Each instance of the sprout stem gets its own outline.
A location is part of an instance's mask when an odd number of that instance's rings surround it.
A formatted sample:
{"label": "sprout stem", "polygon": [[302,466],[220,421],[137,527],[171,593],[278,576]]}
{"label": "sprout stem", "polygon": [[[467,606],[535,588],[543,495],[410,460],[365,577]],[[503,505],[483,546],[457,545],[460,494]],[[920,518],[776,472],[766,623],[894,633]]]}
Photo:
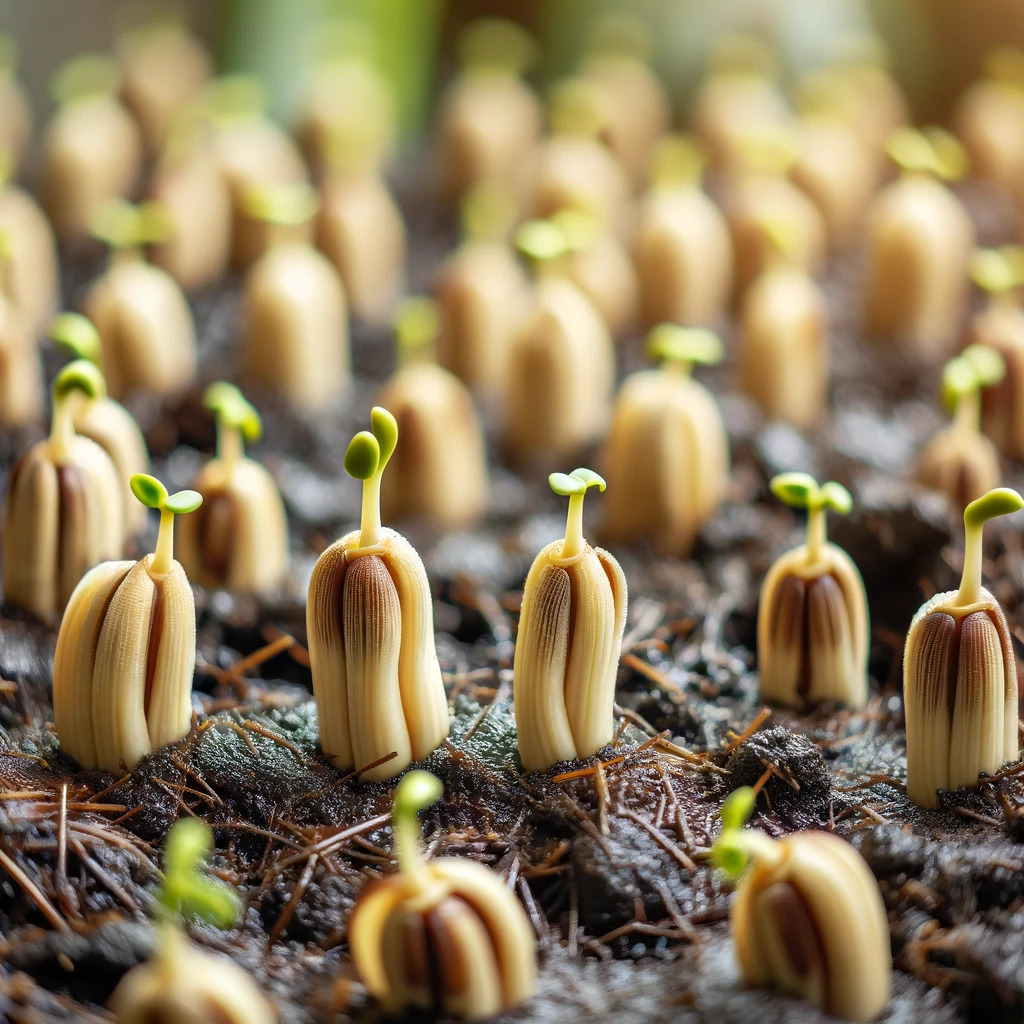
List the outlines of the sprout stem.
{"label": "sprout stem", "polygon": [[363,481],[360,530],[360,547],[370,547],[379,543],[381,528],[380,499],[380,491],[382,474],[380,469],[370,477]]}
{"label": "sprout stem", "polygon": [[662,362],[660,367],[664,372],[672,374],[676,376],[689,378],[692,374],[694,364],[690,361],[681,359],[665,358]]}
{"label": "sprout stem", "polygon": [[70,447],[75,435],[70,397],[70,393],[54,397],[50,436],[49,440],[54,459],[57,464],[63,464],[69,457]]}
{"label": "sprout stem", "polygon": [[429,773],[421,770],[415,770],[403,778],[396,789],[393,808],[392,821],[394,841],[394,852],[401,874],[415,887],[422,890],[429,886],[430,880],[421,848],[421,834],[417,814],[440,797],[442,790],[440,782]]}
{"label": "sprout stem", "polygon": [[974,604],[980,599],[983,544],[983,529],[984,521],[969,521],[965,516],[965,550],[961,582],[955,602],[957,606],[964,607]]}
{"label": "sprout stem", "polygon": [[827,511],[825,505],[818,503],[814,503],[808,506],[806,527],[805,542],[808,564],[815,564],[821,559],[827,543]]}
{"label": "sprout stem", "polygon": [[154,576],[162,576],[170,571],[173,560],[173,539],[174,513],[167,509],[161,509],[157,544],[149,568],[150,574]]}
{"label": "sprout stem", "polygon": [[224,415],[217,415],[217,458],[232,467],[244,458],[244,443],[242,432],[238,426],[226,422]]}
{"label": "sprout stem", "polygon": [[582,553],[586,544],[583,534],[583,519],[582,515],[585,492],[571,495],[569,499],[566,528],[560,554],[562,558],[570,558],[575,557]]}
{"label": "sprout stem", "polygon": [[976,434],[980,432],[981,426],[981,401],[980,390],[977,386],[962,393],[957,402],[954,417],[954,428],[958,433],[967,434]]}

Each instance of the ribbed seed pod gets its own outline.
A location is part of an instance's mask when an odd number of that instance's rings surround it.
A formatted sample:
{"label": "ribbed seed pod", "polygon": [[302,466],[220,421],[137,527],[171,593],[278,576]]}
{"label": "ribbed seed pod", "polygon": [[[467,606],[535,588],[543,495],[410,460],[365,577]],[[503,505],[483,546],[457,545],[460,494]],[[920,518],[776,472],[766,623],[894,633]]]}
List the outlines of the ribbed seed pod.
{"label": "ribbed seed pod", "polygon": [[182,491],[170,496],[156,479],[139,473],[131,478],[132,490],[144,505],[160,510],[160,532],[155,552],[134,563],[127,561],[102,563],[84,575],[70,598],[61,623],[54,661],[54,717],[62,749],[84,769],[98,769],[116,774],[133,769],[145,754],[185,737],[191,720],[191,692],[194,669],[196,624],[193,594],[184,570],[173,557],[173,518],[197,508],[203,499],[195,491]]}
{"label": "ribbed seed pod", "polygon": [[4,509],[3,562],[4,596],[8,604],[26,609],[46,621],[61,612],[83,574],[99,561],[120,556],[124,542],[123,508],[117,472],[107,453],[90,439],[75,435],[72,419],[72,398],[78,390],[89,396],[99,395],[103,380],[93,365],[83,360],[65,366],[54,382],[52,426],[49,438],[36,444],[14,464],[8,478]]}
{"label": "ribbed seed pod", "polygon": [[474,21],[463,33],[458,45],[462,72],[448,88],[440,105],[437,160],[443,189],[449,198],[458,198],[476,184],[500,182],[509,187],[518,186],[518,176],[541,135],[544,117],[539,99],[521,77],[535,58],[536,45],[519,24],[499,18],[487,18]]}
{"label": "ribbed seed pod", "polygon": [[215,413],[217,424],[217,455],[205,464],[192,482],[192,488],[204,498],[200,509],[181,523],[178,534],[179,559],[190,579],[205,587],[264,594],[281,587],[288,569],[289,553],[287,517],[281,496],[273,478],[260,463],[245,456],[244,443],[259,440],[263,427],[257,411],[232,384],[221,382],[207,387],[204,402]]}
{"label": "ribbed seed pod", "polygon": [[878,192],[868,215],[868,274],[866,282],[866,325],[869,335],[895,341],[912,354],[933,356],[947,351],[958,333],[967,296],[968,264],[974,244],[974,229],[963,203],[939,180],[960,177],[966,169],[966,156],[953,137],[935,128],[923,133],[901,128],[889,139],[888,152],[905,173]]}
{"label": "ribbed seed pod", "polygon": [[715,203],[700,189],[704,153],[686,137],[665,137],[655,151],[652,189],[641,202],[634,251],[640,294],[642,324],[649,327],[665,322],[694,326],[714,324],[722,315],[733,289],[733,261],[732,242],[726,221]]}
{"label": "ribbed seed pod", "polygon": [[213,843],[209,828],[194,818],[182,818],[172,828],[165,843],[165,872],[157,897],[157,948],[153,959],[130,970],[119,983],[107,1004],[120,1024],[276,1024],[278,1016],[249,973],[225,957],[205,953],[189,943],[176,916],[195,916],[221,928],[235,924],[240,910],[238,896],[223,883],[204,877],[199,870],[200,862],[208,857]]}
{"label": "ribbed seed pod", "polygon": [[943,376],[943,401],[954,417],[952,424],[936,433],[918,455],[917,476],[925,486],[942,492],[958,508],[963,508],[999,484],[1001,474],[998,453],[994,444],[980,430],[981,388],[999,383],[1005,375],[1005,361],[996,349],[977,344],[968,346],[963,353],[946,364]]}
{"label": "ribbed seed pod", "polygon": [[371,414],[372,433],[363,431],[350,442],[345,461],[346,472],[363,482],[362,526],[331,545],[318,559],[310,579],[307,606],[307,633],[322,749],[342,772],[371,767],[360,774],[362,781],[382,781],[401,773],[411,762],[421,760],[445,740],[449,730],[448,707],[434,642],[432,601],[423,561],[403,536],[380,525],[379,495],[382,473],[397,443],[398,429],[393,415],[376,406]]}
{"label": "ribbed seed pod", "polygon": [[712,851],[714,864],[734,877],[742,873],[729,914],[737,956],[745,984],[780,989],[815,1005],[828,1014],[853,1022],[869,1022],[881,1014],[889,1001],[892,967],[887,913],[878,885],[866,862],[846,841],[831,833],[812,831],[797,832],[777,841],[760,832],[741,828],[754,808],[755,791],[747,787],[730,794],[722,808],[722,832]]}
{"label": "ribbed seed pod", "polygon": [[529,178],[527,211],[531,217],[547,218],[566,208],[580,210],[594,217],[604,229],[617,233],[627,231],[632,188],[627,174],[616,156],[600,139],[606,116],[601,100],[601,89],[596,83],[583,78],[574,78],[561,83],[554,91],[549,112],[551,134],[541,141],[534,151]]}
{"label": "ribbed seed pod", "polygon": [[328,172],[320,191],[320,208],[316,224],[316,244],[333,264],[341,279],[352,311],[358,317],[373,324],[387,324],[405,285],[406,231],[403,217],[385,180],[373,164],[374,156],[364,132],[355,138],[337,137],[327,152]]}
{"label": "ribbed seed pod", "polygon": [[427,859],[421,854],[416,813],[441,797],[441,783],[426,771],[410,772],[396,787],[393,817],[394,849],[400,870],[367,885],[358,896],[348,927],[349,948],[360,980],[387,1011],[417,1010],[469,1020],[484,1019],[512,1008],[532,995],[535,982],[535,937],[522,907],[500,876],[481,865],[462,857]]}
{"label": "ribbed seed pod", "polygon": [[865,707],[868,698],[867,669],[869,634],[867,600],[860,573],[845,551],[826,540],[826,516],[829,507],[846,514],[853,504],[849,492],[835,481],[819,486],[807,473],[786,473],[775,477],[771,483],[772,492],[790,506],[808,509],[806,543],[780,556],[767,573],[761,587],[757,627],[761,701],[808,709],[828,700],[856,708]]}
{"label": "ribbed seed pod", "polygon": [[586,490],[593,485],[604,491],[604,479],[583,467],[569,475],[553,473],[548,480],[555,493],[570,496],[565,537],[544,547],[534,560],[525,583],[514,661],[514,704],[520,756],[526,772],[545,770],[557,761],[589,757],[612,739],[615,683],[626,616],[627,590],[625,575],[611,553],[588,545],[582,533],[582,508]]}
{"label": "ribbed seed pod", "polygon": [[[107,396],[105,382],[100,374],[97,378],[98,392],[93,397],[81,393],[72,397],[72,421],[76,432],[96,442],[109,456],[115,467],[123,496],[125,535],[127,541],[143,532],[146,522],[146,510],[134,497],[129,482],[132,475],[147,472],[149,468],[149,454],[143,435],[131,414],[120,404]],[[67,349],[76,357],[97,364],[102,360],[101,342],[95,327],[86,317],[72,313],[62,313],[49,324],[49,336]]]}
{"label": "ribbed seed pod", "polygon": [[476,394],[499,402],[507,386],[508,361],[513,339],[524,318],[524,308],[528,306],[528,278],[505,237],[516,213],[514,197],[506,190],[496,186],[480,185],[469,190],[463,203],[462,216],[465,241],[443,264],[434,287],[440,318],[437,352],[438,362],[457,376]]}
{"label": "ribbed seed pod", "polygon": [[10,272],[9,238],[0,226],[0,426],[9,429],[38,421],[42,411],[41,363],[38,348],[28,329],[23,316],[8,296],[5,278]]}
{"label": "ribbed seed pod", "polygon": [[1024,508],[1024,499],[1014,490],[1000,487],[973,501],[964,511],[965,553],[960,589],[936,595],[919,609],[910,626],[904,652],[904,698],[907,750],[907,793],[917,805],[928,808],[937,806],[937,791],[975,786],[981,773],[993,774],[1004,763],[1018,760],[1018,677],[1011,635],[1004,613],[993,595],[981,585],[982,529],[987,520]]}
{"label": "ribbed seed pod", "polygon": [[[248,199],[252,191],[304,185],[308,183],[308,172],[300,151],[287,133],[264,115],[265,92],[257,79],[243,75],[232,75],[214,80],[205,91],[201,101],[201,107],[212,130],[209,150],[230,190],[233,208],[231,266],[239,271],[249,267],[268,249],[269,235],[280,236],[280,231],[268,232],[267,226]],[[312,221],[308,219],[292,227],[292,234],[299,240],[308,240],[312,235]]]}
{"label": "ribbed seed pod", "polygon": [[568,250],[563,232],[549,220],[525,224],[518,235],[519,246],[541,264],[532,313],[514,338],[509,358],[507,390],[502,433],[504,443],[514,458],[525,458],[540,452],[553,456],[567,454],[602,436],[610,415],[610,404],[615,378],[615,345],[596,307],[578,287],[562,276],[559,262]]}
{"label": "ribbed seed pod", "polygon": [[[245,280],[242,317],[242,363],[247,375],[297,408],[320,408],[343,392],[350,378],[347,302],[342,282],[330,261],[310,245],[281,235],[278,239],[271,238],[263,255],[251,268]],[[312,220],[317,208],[317,194],[305,186],[251,191],[248,209],[268,224],[284,230]]]}
{"label": "ribbed seed pod", "polygon": [[422,516],[441,528],[460,529],[480,519],[486,511],[489,492],[485,438],[470,392],[456,376],[431,361],[428,350],[437,336],[439,321],[436,305],[427,297],[410,297],[402,302],[395,319],[399,369],[382,387],[377,400],[395,416],[403,442],[396,450],[389,473],[382,479],[381,494],[382,516],[389,520],[409,516]]}
{"label": "ribbed seed pod", "polygon": [[785,421],[800,429],[807,429],[819,420],[826,406],[828,390],[828,350],[826,301],[821,287],[807,272],[794,262],[791,254],[796,243],[790,221],[762,221],[761,230],[771,250],[765,269],[744,294],[741,305],[738,369],[740,386],[758,405],[767,418]]}
{"label": "ribbed seed pod", "polygon": [[169,227],[158,203],[135,206],[123,201],[112,201],[101,206],[92,225],[94,234],[112,248],[112,265],[90,287],[84,302],[84,311],[99,333],[102,351],[101,367],[112,395],[122,396],[133,390],[145,390],[161,396],[178,394],[191,383],[196,367],[196,339],[191,310],[178,284],[167,272],[142,260],[142,246],[163,240]]}
{"label": "ribbed seed pod", "polygon": [[628,542],[643,537],[651,539],[660,554],[682,557],[688,555],[703,523],[713,514],[723,497],[729,474],[729,445],[721,415],[711,393],[691,377],[692,366],[719,362],[723,353],[721,341],[708,330],[665,324],[652,331],[648,340],[648,354],[661,361],[661,369],[636,372],[625,379],[615,400],[603,461],[611,488],[606,499],[606,516],[602,532],[611,539]]}
{"label": "ribbed seed pod", "polygon": [[40,333],[57,308],[59,289],[59,272],[55,236],[47,218],[30,194],[5,180],[12,167],[3,167],[4,161],[0,155],[0,230],[8,239],[8,249],[2,274],[4,281],[3,291],[14,304],[33,338]]}
{"label": "ribbed seed pod", "polygon": [[1024,247],[1008,246],[998,250],[977,250],[971,262],[971,275],[975,284],[989,295],[988,305],[971,320],[968,335],[971,343],[984,345],[997,351],[1002,356],[1007,372],[1000,381],[981,386],[981,422],[984,433],[991,438],[1003,453],[1018,461],[1024,460],[1024,314],[1020,302],[1020,290],[1024,282]]}
{"label": "ribbed seed pod", "polygon": [[131,115],[115,97],[120,75],[112,60],[96,54],[75,58],[61,69],[52,87],[60,106],[46,127],[43,138],[43,202],[58,237],[63,242],[79,242],[87,237],[98,209],[105,201],[129,195],[141,171],[142,142],[139,130]]}

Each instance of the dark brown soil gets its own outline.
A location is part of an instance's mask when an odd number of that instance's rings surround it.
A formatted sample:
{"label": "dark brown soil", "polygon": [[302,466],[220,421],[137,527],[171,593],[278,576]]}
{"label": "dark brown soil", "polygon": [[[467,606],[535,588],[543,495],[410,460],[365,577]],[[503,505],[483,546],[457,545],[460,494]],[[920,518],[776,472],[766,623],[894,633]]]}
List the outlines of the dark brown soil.
{"label": "dark brown soil", "polygon": [[[973,791],[949,795],[938,812],[920,812],[905,798],[900,666],[903,633],[922,598],[955,582],[960,536],[942,502],[904,482],[916,448],[941,420],[932,400],[938,375],[862,345],[855,318],[859,258],[838,259],[828,279],[834,334],[834,412],[812,436],[762,422],[732,387],[729,365],[703,375],[719,394],[732,436],[735,467],[730,498],[688,562],[656,559],[646,549],[616,550],[627,572],[632,602],[619,680],[619,732],[599,758],[524,777],[519,769],[509,697],[519,590],[535,551],[560,533],[563,511],[538,466],[521,476],[495,465],[493,511],[483,528],[439,537],[420,524],[402,525],[424,556],[435,590],[439,651],[455,715],[450,742],[425,762],[445,783],[445,798],[422,817],[431,853],[476,858],[503,872],[522,899],[538,935],[540,977],[537,995],[511,1019],[550,1021],[808,1022],[824,1018],[794,1000],[741,987],[726,925],[731,893],[705,861],[723,798],[733,787],[763,781],[755,823],[773,835],[804,828],[834,829],[862,851],[886,894],[897,974],[886,1020],[894,1022],[1019,1021],[1024,1013],[1024,768],[1010,768]],[[374,389],[391,364],[386,336],[356,327],[353,358],[360,380],[343,406],[313,421],[255,393],[268,429],[258,452],[281,483],[292,516],[295,563],[292,585],[275,603],[197,593],[200,627],[193,731],[183,742],[152,754],[124,779],[76,769],[61,756],[49,703],[54,632],[8,610],[0,622],[0,1016],[12,1021],[108,1020],[103,1004],[124,972],[149,954],[152,938],[145,912],[155,887],[160,843],[176,818],[192,813],[213,825],[216,873],[239,889],[247,911],[234,930],[190,929],[196,943],[228,953],[260,980],[288,1023],[376,1017],[349,965],[344,923],[365,880],[390,869],[389,787],[344,780],[320,755],[304,651],[303,583],[318,552],[356,518],[359,489],[340,470],[345,443],[365,424]],[[758,585],[773,557],[799,540],[799,519],[768,496],[766,481],[775,472],[796,467],[848,484],[857,502],[853,515],[831,527],[863,571],[872,611],[872,700],[866,712],[761,713],[753,670]],[[212,426],[199,401],[203,382],[233,374],[239,288],[233,283],[195,302],[203,362],[200,386],[174,408],[133,402],[168,486],[185,486],[213,440]],[[414,285],[424,289],[453,238],[451,223],[415,179],[400,183],[412,226]],[[999,520],[989,528],[986,574],[1019,636],[1024,622],[1024,567],[1018,522]],[[1008,240],[1015,227],[988,195],[970,194],[987,242]],[[298,642],[242,674],[231,667],[284,633]],[[68,267],[68,296],[72,302],[97,265]],[[0,440],[1,477],[30,436]],[[623,371],[641,364],[636,339],[622,349]],[[590,533],[600,519],[600,498],[588,504]],[[1007,467],[1007,484],[1024,484],[1019,467]]]}

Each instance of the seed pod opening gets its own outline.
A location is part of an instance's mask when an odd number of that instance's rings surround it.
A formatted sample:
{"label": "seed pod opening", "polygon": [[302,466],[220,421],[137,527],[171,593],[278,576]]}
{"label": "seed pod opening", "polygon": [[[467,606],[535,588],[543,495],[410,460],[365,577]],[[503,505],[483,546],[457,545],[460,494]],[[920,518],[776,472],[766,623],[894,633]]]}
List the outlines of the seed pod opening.
{"label": "seed pod opening", "polygon": [[216,457],[206,463],[192,482],[192,488],[204,497],[202,507],[180,524],[178,539],[179,559],[190,579],[203,586],[259,594],[271,592],[282,586],[289,564],[288,526],[284,505],[275,481],[262,464],[245,456],[244,443],[258,440],[263,430],[258,412],[233,385],[221,381],[208,387],[203,399],[216,416],[218,440]]}
{"label": "seed pod opening", "polygon": [[863,707],[867,704],[868,612],[863,582],[856,567],[845,551],[826,540],[826,514],[829,507],[846,514],[853,503],[846,489],[833,481],[820,486],[806,473],[785,473],[771,480],[772,492],[789,505],[807,509],[807,534],[805,544],[782,555],[775,561],[762,583],[758,613],[758,660],[761,700],[805,709],[829,700],[852,707]]}
{"label": "seed pod opening", "polygon": [[902,128],[892,136],[887,147],[891,157],[903,169],[903,176],[883,188],[876,196],[868,216],[868,274],[866,286],[867,328],[869,335],[892,340],[913,354],[934,356],[948,350],[960,325],[967,294],[967,266],[974,243],[974,228],[961,202],[940,179],[958,178],[966,168],[963,153],[951,137],[935,129],[924,133]]}
{"label": "seed pod opening", "polygon": [[615,683],[626,616],[627,586],[621,567],[611,554],[586,542],[582,531],[582,502],[590,485],[605,490],[605,480],[588,469],[577,469],[570,475],[553,473],[548,480],[554,492],[570,497],[565,537],[544,547],[534,561],[525,582],[514,661],[514,702],[520,757],[526,771],[542,771],[557,761],[590,756],[611,740]]}
{"label": "seed pod opening", "polygon": [[490,1017],[515,1006],[532,995],[535,982],[535,943],[531,927],[519,902],[496,873],[466,858],[425,859],[420,849],[417,813],[441,796],[441,782],[424,771],[410,772],[396,787],[393,821],[398,872],[366,885],[358,897],[349,924],[349,945],[358,975],[374,997],[391,1013],[411,1008],[472,1020]]}
{"label": "seed pod opening", "polygon": [[733,287],[733,251],[727,223],[718,207],[700,188],[704,161],[703,151],[686,137],[665,137],[655,151],[652,189],[641,201],[634,251],[640,294],[641,320],[648,328],[664,322],[686,325],[712,325],[721,317]]}
{"label": "seed pod opening", "polygon": [[321,747],[341,772],[362,768],[361,781],[382,781],[401,773],[413,761],[421,760],[444,741],[449,729],[448,707],[434,641],[432,598],[422,559],[403,536],[380,525],[380,478],[398,440],[398,424],[388,411],[376,406],[371,415],[372,432],[357,433],[346,454],[345,471],[363,482],[362,525],[329,547],[318,559],[310,580],[307,605],[307,628],[314,693],[317,702]]}
{"label": "seed pod opening", "polygon": [[991,593],[981,586],[982,530],[986,520],[1024,508],[1024,500],[1014,491],[999,487],[969,504],[964,512],[965,549],[962,581],[959,590],[936,595],[918,610],[909,628],[904,653],[904,698],[907,739],[907,793],[917,805],[928,808],[938,806],[937,790],[952,790],[975,785],[981,772],[992,774],[1006,762],[1018,759],[1018,678],[1011,636],[1004,613]]}
{"label": "seed pod opening", "polygon": [[708,330],[663,324],[649,334],[648,351],[663,364],[660,369],[633,373],[623,383],[616,398],[604,456],[607,477],[611,485],[606,500],[606,515],[603,531],[610,538],[621,541],[650,538],[660,553],[679,557],[689,554],[701,526],[712,516],[724,494],[729,472],[729,445],[720,413],[712,394],[690,376],[693,365],[718,362],[722,356],[721,341]]}
{"label": "seed pod opening", "polygon": [[4,510],[5,521],[3,571],[5,601],[48,621],[61,612],[85,571],[105,558],[119,557],[124,543],[123,509],[117,472],[107,453],[94,442],[73,432],[72,407],[75,393],[98,394],[103,383],[97,370],[88,361],[80,360],[65,367],[54,381],[53,410],[50,438],[36,444],[15,463],[8,478]]}
{"label": "seed pod opening", "polygon": [[191,691],[194,668],[196,623],[192,590],[182,567],[173,557],[173,516],[195,510],[203,500],[194,490],[169,495],[155,478],[139,473],[131,479],[132,491],[145,506],[160,510],[160,530],[156,550],[139,561],[104,562],[84,575],[71,596],[60,625],[54,663],[54,715],[62,749],[84,768],[119,773],[125,765],[130,771],[149,752],[185,737],[191,721]]}
{"label": "seed pod opening", "polygon": [[815,1004],[825,1012],[850,1021],[870,1021],[878,1016],[888,1004],[892,972],[889,931],[885,907],[876,881],[864,860],[847,842],[828,832],[802,831],[776,841],[762,833],[741,828],[754,806],[754,792],[748,788],[733,792],[722,808],[722,832],[711,853],[716,864],[731,875],[740,877],[730,916],[737,957],[747,985],[777,988]]}
{"label": "seed pod opening", "polygon": [[940,491],[959,509],[998,485],[1001,475],[998,452],[992,441],[981,432],[981,388],[999,383],[1005,376],[1005,363],[999,350],[976,344],[967,347],[962,354],[946,364],[943,376],[943,400],[953,416],[953,423],[933,436],[918,455],[917,478],[927,487]]}

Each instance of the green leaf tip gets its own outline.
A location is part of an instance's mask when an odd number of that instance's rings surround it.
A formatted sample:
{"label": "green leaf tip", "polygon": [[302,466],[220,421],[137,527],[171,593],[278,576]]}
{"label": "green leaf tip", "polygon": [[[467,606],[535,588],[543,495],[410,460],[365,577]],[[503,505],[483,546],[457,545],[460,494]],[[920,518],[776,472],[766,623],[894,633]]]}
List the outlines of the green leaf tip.
{"label": "green leaf tip", "polygon": [[198,491],[186,489],[172,494],[163,500],[162,510],[178,515],[191,513],[200,507],[203,502],[203,497]]}
{"label": "green leaf tip", "polygon": [[752,787],[746,786],[737,789],[728,795],[722,806],[721,815],[722,830],[719,838],[712,847],[712,860],[715,866],[733,878],[738,877],[743,871],[749,859],[747,851],[737,837],[738,832],[746,825],[753,813],[756,801],[756,792]]}
{"label": "green leaf tip", "polygon": [[400,302],[393,320],[393,327],[399,349],[406,351],[414,351],[429,345],[437,338],[440,328],[440,317],[437,303],[430,297],[423,295],[407,296]]}
{"label": "green leaf tip", "polygon": [[296,226],[306,223],[315,215],[319,207],[319,195],[310,185],[304,183],[281,185],[253,185],[246,189],[243,198],[243,208],[248,215],[267,223],[288,226]]}
{"label": "green leaf tip", "polygon": [[502,18],[490,17],[475,20],[461,34],[457,44],[459,63],[464,70],[472,72],[495,72],[517,77],[525,73],[537,59],[539,51],[536,43],[526,30],[516,22]]}
{"label": "green leaf tip", "polygon": [[591,470],[583,467],[574,470],[571,474],[557,473],[550,474],[548,479],[549,485],[555,493],[564,496],[584,495],[590,487],[595,486],[602,492],[606,489],[606,482],[603,477]]}
{"label": "green leaf tip", "polygon": [[368,431],[360,431],[351,440],[346,451],[344,462],[344,468],[351,477],[358,480],[367,480],[373,477],[378,471],[380,464],[380,446],[375,436]]}
{"label": "green leaf tip", "polygon": [[166,242],[174,232],[173,220],[166,206],[158,201],[151,201],[137,205],[120,198],[106,200],[99,204],[91,220],[91,234],[113,249],[129,249]]}
{"label": "green leaf tip", "polygon": [[212,851],[212,834],[208,826],[194,818],[184,818],[174,825],[167,836],[164,853],[164,876],[158,895],[159,904],[173,914],[200,918],[219,928],[229,927],[237,921],[242,904],[236,893],[225,884],[207,876],[200,870]]}
{"label": "green leaf tip", "polygon": [[103,375],[96,365],[87,359],[77,359],[60,370],[54,379],[53,392],[55,401],[61,400],[74,391],[79,391],[92,399],[104,396],[107,392]]}
{"label": "green leaf tip", "polygon": [[416,815],[439,799],[443,792],[443,785],[437,777],[425,770],[417,769],[405,775],[396,787],[394,799],[394,817],[399,818],[415,819]]}
{"label": "green leaf tip", "polygon": [[709,329],[697,327],[686,327],[671,323],[664,323],[656,326],[649,333],[647,339],[647,353],[653,359],[674,363],[712,365],[720,362],[724,356],[724,347],[719,336]]}
{"label": "green leaf tip", "polygon": [[820,503],[822,507],[830,508],[842,515],[848,515],[852,508],[853,502],[851,494],[842,484],[834,481],[828,481],[820,487]]}
{"label": "green leaf tip", "polygon": [[969,273],[973,283],[987,293],[997,295],[1009,292],[1022,285],[1021,262],[1019,255],[1007,250],[1016,250],[1021,247],[1005,247],[1001,249],[977,249],[972,255],[969,266]]}
{"label": "green leaf tip", "polygon": [[1006,364],[1003,355],[994,347],[980,343],[974,343],[966,347],[961,354],[971,367],[975,375],[978,387],[987,387],[1000,382],[1006,374]]}
{"label": "green leaf tip", "polygon": [[113,96],[120,87],[121,75],[116,61],[111,57],[104,54],[83,54],[68,61],[58,69],[51,82],[51,95],[57,104],[63,105],[79,100],[96,97]]}
{"label": "green leaf tip", "polygon": [[379,446],[379,472],[383,470],[393,453],[397,444],[398,436],[398,422],[390,411],[380,406],[376,406],[371,409],[371,431]]}
{"label": "green leaf tip", "polygon": [[997,383],[1004,378],[1006,370],[1005,360],[995,348],[978,343],[967,346],[962,353],[949,361],[943,369],[942,382],[942,398],[945,406],[950,412],[954,412],[963,397],[980,389]]}
{"label": "green leaf tip", "polygon": [[556,223],[550,220],[537,219],[525,222],[515,233],[515,243],[520,252],[531,259],[540,262],[554,260],[566,254],[569,249],[565,235]]}
{"label": "green leaf tip", "polygon": [[756,801],[756,793],[752,787],[747,786],[738,788],[729,794],[723,804],[721,812],[721,818],[723,831],[739,829],[746,825],[753,813]]}
{"label": "green leaf tip", "polygon": [[78,358],[86,359],[96,365],[100,363],[102,354],[100,336],[92,322],[83,315],[71,312],[57,314],[50,322],[47,333],[50,338],[67,349]]}
{"label": "green leaf tip", "polygon": [[1024,498],[1016,491],[1010,488],[1001,487],[992,490],[969,504],[964,513],[965,529],[969,530],[980,527],[986,522],[994,518],[1014,513],[1024,508]]}
{"label": "green leaf tip", "polygon": [[904,171],[911,172],[929,173],[945,180],[956,180],[964,176],[968,169],[967,154],[960,142],[950,133],[941,128],[932,127],[920,130],[904,126],[894,130],[886,140],[886,151],[891,160]]}
{"label": "green leaf tip", "polygon": [[226,426],[239,430],[246,442],[256,442],[262,435],[262,420],[256,408],[249,402],[235,385],[222,381],[209,385],[203,395],[204,406],[214,412],[219,422]]}
{"label": "green leaf tip", "polygon": [[132,475],[129,482],[133,494],[143,505],[149,508],[160,510],[168,496],[168,492],[162,483],[152,475],[138,473]]}
{"label": "green leaf tip", "polygon": [[769,485],[771,491],[780,500],[793,508],[809,508],[817,495],[819,489],[816,481],[809,474],[801,472],[789,472],[780,474],[772,478]]}

